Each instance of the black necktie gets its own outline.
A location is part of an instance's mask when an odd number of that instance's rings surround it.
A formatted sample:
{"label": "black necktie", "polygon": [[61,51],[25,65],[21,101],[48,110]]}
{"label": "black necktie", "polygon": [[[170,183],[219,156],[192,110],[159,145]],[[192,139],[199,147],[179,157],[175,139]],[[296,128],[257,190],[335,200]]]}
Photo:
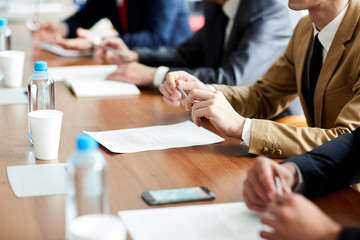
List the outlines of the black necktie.
{"label": "black necktie", "polygon": [[313,46],[313,50],[310,62],[309,71],[309,94],[311,102],[313,102],[313,99],[316,86],[320,72],[322,67],[323,59],[323,53],[322,55],[323,48],[318,38],[318,33],[315,37],[315,38]]}
{"label": "black necktie", "polygon": [[314,40],[312,55],[310,60],[309,73],[309,77],[308,81],[309,83],[307,91],[304,94],[308,107],[311,119],[312,119],[312,123],[314,124],[314,94],[319,75],[321,70],[323,58],[322,55],[322,46],[318,38],[318,33],[315,37],[315,42]]}

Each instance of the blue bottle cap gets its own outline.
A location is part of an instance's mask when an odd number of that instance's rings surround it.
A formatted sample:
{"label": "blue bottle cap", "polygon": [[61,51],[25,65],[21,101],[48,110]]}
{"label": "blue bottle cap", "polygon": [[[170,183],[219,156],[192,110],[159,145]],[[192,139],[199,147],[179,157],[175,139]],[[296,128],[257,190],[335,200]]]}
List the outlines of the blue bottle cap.
{"label": "blue bottle cap", "polygon": [[5,18],[0,18],[0,27],[5,26],[9,25],[8,24],[8,20]]}
{"label": "blue bottle cap", "polygon": [[77,148],[82,151],[91,150],[96,149],[98,147],[98,143],[90,136],[84,133],[82,133],[77,136]]}
{"label": "blue bottle cap", "polygon": [[38,61],[34,63],[34,70],[37,71],[43,71],[47,70],[47,62],[43,61]]}

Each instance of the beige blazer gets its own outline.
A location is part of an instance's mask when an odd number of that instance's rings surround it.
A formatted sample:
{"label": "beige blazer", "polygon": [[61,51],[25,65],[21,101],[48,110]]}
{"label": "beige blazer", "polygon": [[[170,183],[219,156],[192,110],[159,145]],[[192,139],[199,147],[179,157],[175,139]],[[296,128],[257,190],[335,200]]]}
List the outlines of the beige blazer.
{"label": "beige blazer", "polygon": [[[251,132],[249,152],[255,154],[276,158],[283,158],[306,152],[346,132],[354,131],[360,124],[360,38],[359,34],[360,26],[360,0],[351,0],[348,9],[331,45],[319,76],[314,97],[314,124],[311,119],[302,91],[302,85],[303,73],[308,52],[313,40],[313,24],[307,16],[300,20],[285,52],[270,68],[267,73],[252,86],[248,87],[231,87],[223,85],[213,85],[224,94],[238,113],[245,117],[253,118]],[[288,106],[299,95],[309,127],[296,127],[267,120],[259,119],[268,119],[275,116]]]}

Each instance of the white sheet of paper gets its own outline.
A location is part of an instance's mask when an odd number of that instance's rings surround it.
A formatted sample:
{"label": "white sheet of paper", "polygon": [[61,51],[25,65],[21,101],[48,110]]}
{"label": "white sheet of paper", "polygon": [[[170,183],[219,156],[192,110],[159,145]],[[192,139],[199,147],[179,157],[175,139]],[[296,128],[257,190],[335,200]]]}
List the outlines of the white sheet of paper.
{"label": "white sheet of paper", "polygon": [[126,83],[115,81],[96,81],[90,80],[92,81],[86,81],[86,83],[81,81],[76,81],[71,83],[71,87],[74,93],[78,97],[90,97],[111,96],[117,96],[136,95],[140,95],[140,90],[133,84]]}
{"label": "white sheet of paper", "polygon": [[133,84],[116,81],[105,80],[107,76],[113,72],[117,69],[117,65],[86,65],[84,66],[79,66],[59,67],[49,68],[48,71],[55,81],[64,81],[73,91],[76,96],[81,97],[109,96],[140,95],[140,90]]}
{"label": "white sheet of paper", "polygon": [[7,166],[7,173],[10,185],[14,193],[18,197],[24,197],[39,196],[61,194],[66,194],[66,177],[67,179],[66,163],[56,163],[54,164],[28,165],[20,166]]}
{"label": "white sheet of paper", "polygon": [[63,4],[59,2],[41,2],[38,0],[39,1],[38,5],[34,4],[34,1],[10,1],[8,6],[7,13],[12,14],[34,14],[35,10],[35,7],[37,7],[36,11],[39,13],[48,13],[46,14],[53,13],[58,13],[62,11],[63,11]]}
{"label": "white sheet of paper", "polygon": [[202,127],[198,127],[190,121],[186,121],[181,123],[169,125],[155,126],[140,128],[136,128],[98,132],[93,132],[83,131],[92,137],[109,150],[115,153],[130,153],[143,151],[185,147],[200,145],[204,145],[216,143],[224,141],[224,139]]}
{"label": "white sheet of paper", "polygon": [[160,240],[166,240],[170,239],[175,240],[202,240],[237,240],[241,239],[248,240],[258,240],[262,239],[259,235],[259,231],[266,228],[259,220],[260,214],[250,210],[246,206],[242,201],[235,203],[213,204],[152,209],[140,210],[133,210],[119,211],[118,213],[130,234],[133,240],[149,240],[153,239]]}
{"label": "white sheet of paper", "polygon": [[56,54],[60,56],[67,57],[81,57],[92,56],[92,51],[88,50],[84,51],[74,50],[69,49],[65,49],[62,47],[61,46],[48,43],[44,42],[45,43],[41,43],[40,48],[49,52]]}
{"label": "white sheet of paper", "polygon": [[65,81],[70,83],[72,81],[77,81],[83,80],[81,81],[94,80],[105,80],[107,76],[113,72],[117,69],[117,65],[83,65],[81,66],[76,66],[56,67],[52,67],[48,68],[48,71],[55,81]]}
{"label": "white sheet of paper", "polygon": [[28,103],[27,94],[26,95],[27,91],[26,88],[1,88],[0,91],[0,105],[3,104],[26,104]]}

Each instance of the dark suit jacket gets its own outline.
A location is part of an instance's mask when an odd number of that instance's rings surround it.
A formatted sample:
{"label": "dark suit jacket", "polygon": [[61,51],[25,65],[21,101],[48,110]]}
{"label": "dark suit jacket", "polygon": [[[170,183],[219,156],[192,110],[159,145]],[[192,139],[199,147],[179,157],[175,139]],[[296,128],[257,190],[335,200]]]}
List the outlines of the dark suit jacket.
{"label": "dark suit jacket", "polygon": [[308,197],[313,197],[325,194],[326,193],[342,189],[352,184],[360,182],[360,127],[352,133],[346,133],[320,146],[305,154],[299,155],[295,155],[282,162],[294,162],[299,168],[303,175],[305,186],[305,195]]}
{"label": "dark suit jacket", "polygon": [[169,71],[180,70],[184,70],[194,75],[205,83],[214,83],[232,85],[252,85],[258,78],[264,74],[271,65],[284,51],[292,34],[293,28],[296,24],[291,17],[295,12],[291,13],[287,6],[287,1],[283,0],[242,0],[237,11],[230,37],[226,48],[224,51],[224,40],[227,18],[223,12],[221,6],[215,3],[204,3],[205,7],[205,26],[193,35],[194,36],[176,49],[166,48],[157,49],[157,51],[145,49],[136,49],[140,57],[140,62],[147,65],[156,66],[163,65],[171,67]]}
{"label": "dark suit jacket", "polygon": [[348,227],[343,229],[339,238],[339,240],[359,240],[360,238],[360,228],[350,228]]}
{"label": "dark suit jacket", "polygon": [[156,48],[162,46],[176,46],[182,43],[189,38],[192,34],[189,24],[189,18],[187,6],[184,0],[128,0],[128,33],[124,34],[119,18],[119,12],[116,0],[88,0],[85,6],[73,16],[65,20],[69,27],[69,33],[68,37],[76,37],[76,28],[81,27],[87,29],[91,27],[98,21],[103,18],[108,18],[111,22],[129,48],[140,47],[145,47]]}
{"label": "dark suit jacket", "polygon": [[[302,172],[305,184],[305,190],[304,195],[311,197],[318,196],[333,191],[339,190],[352,184],[360,182],[360,127],[352,133],[346,133],[328,142],[306,154],[293,156],[282,162],[292,162],[296,164]],[[344,228],[339,239],[343,240],[360,239],[360,229],[356,228]]]}

